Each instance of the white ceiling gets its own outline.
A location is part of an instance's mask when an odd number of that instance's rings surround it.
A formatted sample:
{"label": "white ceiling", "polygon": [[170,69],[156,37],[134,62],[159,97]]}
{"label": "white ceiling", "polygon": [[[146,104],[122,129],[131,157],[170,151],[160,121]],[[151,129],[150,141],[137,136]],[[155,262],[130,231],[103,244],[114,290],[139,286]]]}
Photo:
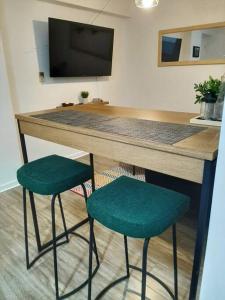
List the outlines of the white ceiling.
{"label": "white ceiling", "polygon": [[130,13],[130,9],[132,1],[133,0],[82,0],[40,0],[43,1],[52,2],[56,2],[58,3],[72,5],[89,9],[100,11],[104,9],[105,12],[110,13],[121,16],[128,17],[129,17]]}

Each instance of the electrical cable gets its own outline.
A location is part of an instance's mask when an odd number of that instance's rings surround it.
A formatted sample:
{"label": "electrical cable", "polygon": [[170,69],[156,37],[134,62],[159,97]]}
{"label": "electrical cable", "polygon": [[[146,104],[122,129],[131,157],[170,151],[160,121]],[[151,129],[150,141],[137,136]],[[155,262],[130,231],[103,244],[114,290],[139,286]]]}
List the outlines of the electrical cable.
{"label": "electrical cable", "polygon": [[97,18],[101,15],[102,15],[102,14],[105,10],[112,0],[108,0],[103,7],[101,11],[100,11],[95,15],[93,19],[90,23],[92,25],[93,25]]}

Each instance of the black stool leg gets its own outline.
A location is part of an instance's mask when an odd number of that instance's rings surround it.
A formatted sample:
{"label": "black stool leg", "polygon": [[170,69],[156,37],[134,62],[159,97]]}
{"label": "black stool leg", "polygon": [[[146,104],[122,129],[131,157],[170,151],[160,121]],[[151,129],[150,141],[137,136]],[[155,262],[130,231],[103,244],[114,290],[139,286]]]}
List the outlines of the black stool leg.
{"label": "black stool leg", "polygon": [[36,239],[37,244],[38,252],[41,252],[42,248],[40,237],[38,222],[37,218],[36,209],[34,198],[33,192],[29,191],[30,201],[31,208],[33,220],[35,233]]}
{"label": "black stool leg", "polygon": [[126,265],[127,276],[129,279],[130,275],[129,264],[129,260],[128,247],[127,236],[124,236],[124,241],[125,251]]}
{"label": "black stool leg", "polygon": [[94,219],[90,217],[89,216],[90,231],[89,248],[89,274],[88,291],[88,300],[91,300],[92,282],[92,266],[93,250],[93,245],[94,229]]}
{"label": "black stool leg", "polygon": [[51,207],[52,223],[52,229],[53,247],[53,251],[54,267],[55,285],[56,300],[57,299],[59,299],[59,295],[58,280],[58,273],[57,258],[57,254],[56,237],[56,232],[55,215],[55,200],[57,195],[53,195],[51,203]]}
{"label": "black stool leg", "polygon": [[29,259],[29,253],[28,238],[28,234],[27,217],[27,213],[26,196],[26,190],[27,189],[23,188],[23,205],[24,221],[24,228],[25,244],[26,260],[26,266],[28,270],[30,268]]}
{"label": "black stool leg", "polygon": [[92,176],[91,180],[92,184],[92,192],[94,192],[96,188],[95,187],[95,183],[94,168],[94,157],[92,153],[90,153],[90,163],[92,171]]}
{"label": "black stool leg", "polygon": [[148,238],[149,239],[145,239],[144,244],[143,250],[142,267],[142,287],[141,300],[145,300],[146,296],[146,285],[147,269],[147,259],[148,247],[150,239]]}
{"label": "black stool leg", "polygon": [[60,194],[58,194],[58,198],[61,214],[63,223],[65,235],[66,237],[66,241],[69,242],[69,238],[66,224],[64,213],[62,203]]}
{"label": "black stool leg", "polygon": [[[100,264],[100,261],[99,260],[97,246],[94,233],[93,231],[93,239],[94,249],[96,257],[97,266],[101,265]],[[83,189],[85,201],[85,202],[87,206],[87,202],[88,198],[86,189],[84,184],[81,184],[82,189]]]}
{"label": "black stool leg", "polygon": [[173,240],[173,254],[174,270],[174,299],[177,300],[178,300],[178,279],[177,262],[177,247],[176,230],[176,224],[174,224],[172,228]]}
{"label": "black stool leg", "polygon": [[[92,176],[91,180],[92,184],[92,193],[96,190],[95,181],[95,177],[94,160],[94,156],[91,152],[90,155],[90,163],[92,171]],[[97,266],[101,265],[100,264],[98,254],[96,242],[94,234],[94,231],[93,234],[93,239],[94,247],[96,255]],[[82,183],[82,187],[84,191],[85,201],[87,205],[87,194],[85,186]]]}

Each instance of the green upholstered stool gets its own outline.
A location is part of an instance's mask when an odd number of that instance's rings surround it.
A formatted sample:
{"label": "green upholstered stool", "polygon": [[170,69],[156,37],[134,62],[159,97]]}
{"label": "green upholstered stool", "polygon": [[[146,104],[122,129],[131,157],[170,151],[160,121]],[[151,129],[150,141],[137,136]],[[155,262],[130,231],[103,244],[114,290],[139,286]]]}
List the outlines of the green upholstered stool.
{"label": "green upholstered stool", "polygon": [[[91,179],[93,183],[93,170],[91,166],[63,157],[56,155],[51,155],[28,163],[21,167],[17,172],[17,176],[18,182],[22,185],[23,189],[24,224],[25,238],[26,259],[27,269],[28,269],[41,257],[50,250],[53,250],[56,295],[56,299],[63,299],[75,293],[88,283],[88,279],[78,287],[72,291],[62,296],[59,295],[58,278],[57,253],[57,247],[62,244],[69,241],[69,234],[74,234],[80,237],[89,243],[87,239],[75,233],[74,231],[81,226],[87,223],[89,219],[87,218],[69,229],[67,229],[63,209],[61,198],[60,194],[76,186],[81,185],[83,189],[85,200],[87,203],[87,192],[83,183]],[[52,195],[51,205],[52,221],[52,240],[43,245],[41,243],[39,230],[34,199],[34,193],[45,195]],[[39,255],[30,262],[29,257],[28,237],[27,216],[26,195],[26,191],[29,191],[30,201],[32,212],[36,238]],[[56,197],[58,198],[63,224],[64,228],[64,232],[56,237],[55,206]],[[94,250],[96,255],[97,265],[92,275],[96,273],[99,266],[99,263],[95,241],[94,242]],[[66,240],[57,242],[65,236]]]}
{"label": "green upholstered stool", "polygon": [[[142,288],[141,299],[144,300],[146,292],[146,275],[149,275],[155,279],[164,286],[173,299],[178,299],[177,268],[176,235],[176,221],[188,210],[190,200],[187,196],[167,189],[124,176],[123,176],[93,193],[88,200],[87,204],[87,208],[90,218],[90,255],[89,274],[90,278],[89,285],[89,300],[91,300],[91,285],[92,263],[92,252],[93,226],[93,221],[96,220],[108,228],[124,235],[126,264],[127,274],[108,286],[98,295],[96,299],[100,299],[106,292],[116,284],[129,277],[131,268],[138,270],[142,272]],[[174,293],[159,279],[147,272],[147,255],[148,245],[151,238],[159,235],[166,230],[169,226],[173,226],[173,243],[174,265]],[[145,239],[143,251],[143,255],[142,270],[129,264],[128,254],[127,237],[140,238]]]}
{"label": "green upholstered stool", "polygon": [[43,195],[47,195],[58,194],[68,190],[89,180],[92,176],[92,172],[91,167],[82,163],[63,157],[56,155],[52,155],[39,159],[24,165],[17,172],[17,177],[20,184],[28,190]]}

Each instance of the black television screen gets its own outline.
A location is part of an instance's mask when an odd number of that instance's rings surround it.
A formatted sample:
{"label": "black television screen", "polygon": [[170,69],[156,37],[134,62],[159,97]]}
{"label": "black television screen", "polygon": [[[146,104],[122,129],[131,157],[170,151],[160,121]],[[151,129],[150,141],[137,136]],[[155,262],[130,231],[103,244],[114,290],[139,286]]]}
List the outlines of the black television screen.
{"label": "black television screen", "polygon": [[49,18],[49,46],[50,68],[50,77],[72,77],[95,76],[111,76],[113,47],[114,33],[113,29],[96,26],[74,22],[51,18]]}
{"label": "black television screen", "polygon": [[162,62],[170,62],[179,61],[181,47],[182,39],[178,38],[169,37],[163,36],[162,41]]}

